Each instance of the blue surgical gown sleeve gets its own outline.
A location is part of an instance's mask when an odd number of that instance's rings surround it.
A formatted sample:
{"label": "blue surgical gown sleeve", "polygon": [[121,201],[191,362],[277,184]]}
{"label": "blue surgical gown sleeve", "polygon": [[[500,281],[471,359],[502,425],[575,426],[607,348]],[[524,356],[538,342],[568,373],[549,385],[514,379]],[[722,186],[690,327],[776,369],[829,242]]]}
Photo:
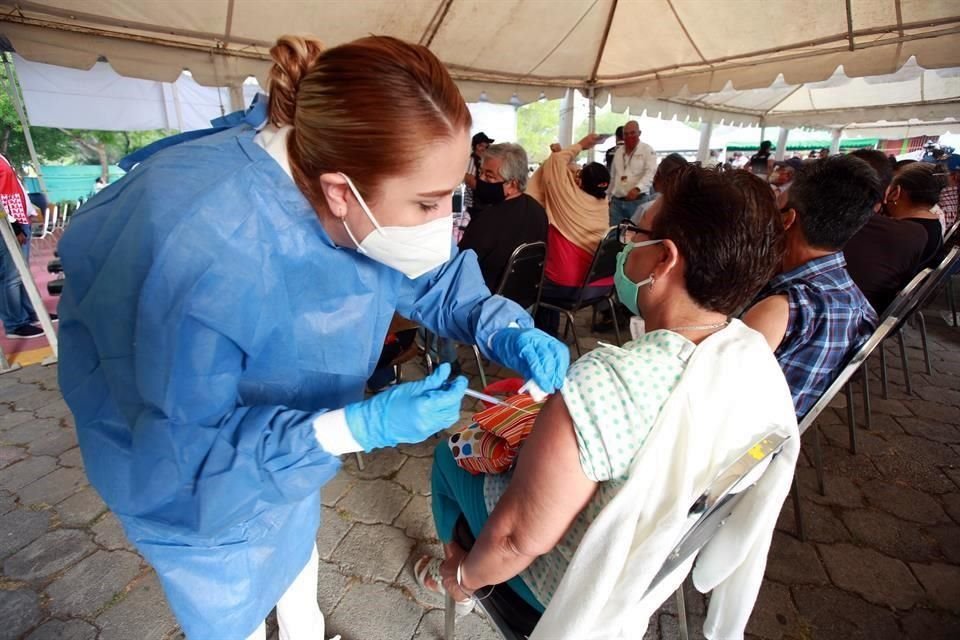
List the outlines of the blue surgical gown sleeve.
{"label": "blue surgical gown sleeve", "polygon": [[[339,459],[322,449],[315,438],[312,422],[323,410],[309,411],[245,402],[240,391],[246,361],[270,347],[271,328],[282,313],[277,310],[269,285],[242,271],[261,268],[255,264],[244,265],[242,261],[220,260],[205,272],[195,276],[188,257],[178,254],[177,261],[163,262],[146,280],[137,319],[136,343],[136,385],[147,408],[141,413],[132,434],[135,494],[144,501],[137,509],[149,511],[149,516],[204,535],[215,535],[256,516],[259,503],[294,503],[319,490],[339,469]],[[244,287],[230,286],[243,281]]]}
{"label": "blue surgical gown sleeve", "polygon": [[511,325],[523,328],[533,327],[534,321],[525,310],[517,304],[503,297],[492,295],[484,283],[475,252],[469,251],[459,252],[454,246],[453,257],[445,265],[414,280],[404,279],[396,308],[400,314],[442,336],[467,344],[476,344],[486,357],[495,359],[489,345],[489,339],[497,330]]}

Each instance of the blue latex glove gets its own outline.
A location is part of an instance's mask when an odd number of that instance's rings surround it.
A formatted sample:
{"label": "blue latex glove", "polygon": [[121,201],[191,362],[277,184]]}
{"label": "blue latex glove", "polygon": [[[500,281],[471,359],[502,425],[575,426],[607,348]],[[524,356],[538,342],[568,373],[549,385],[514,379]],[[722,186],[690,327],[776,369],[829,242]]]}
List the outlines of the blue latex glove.
{"label": "blue latex glove", "polygon": [[401,384],[361,402],[352,404],[345,407],[347,425],[357,442],[367,451],[378,448],[420,442],[429,436],[456,423],[460,417],[460,409],[467,386],[467,379],[461,375],[452,381],[448,381],[451,371],[450,364],[444,363],[437,368],[432,375],[422,380]]}
{"label": "blue latex glove", "polygon": [[564,344],[540,330],[529,328],[506,328],[498,330],[493,336],[490,345],[494,356],[504,365],[516,370],[527,380],[532,379],[545,393],[553,393],[562,386],[569,364],[569,350]]}

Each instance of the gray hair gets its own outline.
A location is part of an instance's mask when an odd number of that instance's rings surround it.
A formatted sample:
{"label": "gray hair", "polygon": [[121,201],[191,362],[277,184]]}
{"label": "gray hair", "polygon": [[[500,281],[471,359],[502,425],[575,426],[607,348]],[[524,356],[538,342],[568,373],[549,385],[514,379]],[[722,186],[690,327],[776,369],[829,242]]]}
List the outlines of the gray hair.
{"label": "gray hair", "polygon": [[501,159],[500,175],[507,181],[516,181],[521,192],[525,191],[528,175],[528,157],[523,147],[514,143],[500,143],[489,146],[484,157]]}

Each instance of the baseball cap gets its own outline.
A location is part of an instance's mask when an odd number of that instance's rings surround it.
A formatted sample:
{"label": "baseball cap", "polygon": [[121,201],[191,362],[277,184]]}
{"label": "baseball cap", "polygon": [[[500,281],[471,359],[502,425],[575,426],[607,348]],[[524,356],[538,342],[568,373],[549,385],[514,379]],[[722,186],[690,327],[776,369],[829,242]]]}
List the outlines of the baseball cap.
{"label": "baseball cap", "polygon": [[494,143],[494,139],[490,138],[483,132],[479,132],[472,137],[472,146],[483,143],[490,144]]}
{"label": "baseball cap", "polygon": [[787,167],[792,168],[795,172],[799,172],[803,166],[803,161],[798,158],[792,158],[784,160],[775,162],[773,167]]}
{"label": "baseball cap", "polygon": [[960,171],[960,155],[956,154],[952,154],[946,157],[945,163],[947,170],[951,172],[956,171]]}

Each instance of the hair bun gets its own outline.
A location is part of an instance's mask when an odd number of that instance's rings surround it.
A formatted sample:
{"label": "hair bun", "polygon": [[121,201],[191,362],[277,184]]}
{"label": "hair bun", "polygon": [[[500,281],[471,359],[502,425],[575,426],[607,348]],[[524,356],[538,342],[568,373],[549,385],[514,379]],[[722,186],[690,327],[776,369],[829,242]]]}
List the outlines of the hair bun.
{"label": "hair bun", "polygon": [[268,77],[269,91],[269,120],[279,126],[293,124],[297,97],[301,81],[309,72],[323,51],[323,45],[319,39],[309,36],[300,36],[286,35],[280,37],[270,50],[270,54],[274,62]]}

